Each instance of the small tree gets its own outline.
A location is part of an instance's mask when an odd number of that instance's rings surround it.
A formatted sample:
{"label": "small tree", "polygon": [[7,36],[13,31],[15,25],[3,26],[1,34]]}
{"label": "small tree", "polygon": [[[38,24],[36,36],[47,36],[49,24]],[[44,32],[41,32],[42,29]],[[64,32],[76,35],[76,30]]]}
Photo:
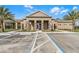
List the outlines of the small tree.
{"label": "small tree", "polygon": [[4,20],[13,20],[14,18],[14,14],[11,13],[8,8],[6,8],[2,6],[0,6],[0,15],[1,27],[3,33],[4,31]]}

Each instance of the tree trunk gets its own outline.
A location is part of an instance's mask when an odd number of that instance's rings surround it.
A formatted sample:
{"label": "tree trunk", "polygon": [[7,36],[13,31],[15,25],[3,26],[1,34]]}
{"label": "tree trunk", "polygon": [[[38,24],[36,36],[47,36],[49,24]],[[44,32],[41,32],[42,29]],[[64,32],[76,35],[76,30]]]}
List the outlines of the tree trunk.
{"label": "tree trunk", "polygon": [[4,31],[4,24],[2,23],[4,23],[2,19],[1,21],[1,28],[3,33]]}
{"label": "tree trunk", "polygon": [[75,21],[73,19],[73,27],[72,31],[74,32],[75,27],[74,24],[75,26]]}

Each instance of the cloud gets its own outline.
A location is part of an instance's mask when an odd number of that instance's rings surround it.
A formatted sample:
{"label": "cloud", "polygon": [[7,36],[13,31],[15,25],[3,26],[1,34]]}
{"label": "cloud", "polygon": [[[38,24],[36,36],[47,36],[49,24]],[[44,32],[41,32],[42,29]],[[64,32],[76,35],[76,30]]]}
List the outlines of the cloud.
{"label": "cloud", "polygon": [[31,9],[35,8],[34,7],[30,5],[24,5],[24,7]]}
{"label": "cloud", "polygon": [[58,8],[60,7],[54,7],[49,11],[55,15],[62,14],[68,12],[68,9],[66,9],[63,7]]}
{"label": "cloud", "polygon": [[24,5],[24,6],[28,12],[37,11],[39,9],[35,9],[32,5]]}
{"label": "cloud", "polygon": [[29,9],[25,9],[29,12],[31,12],[31,10]]}
{"label": "cloud", "polygon": [[79,7],[74,6],[72,9],[74,10],[78,8]]}
{"label": "cloud", "polygon": [[60,14],[67,13],[68,11],[68,9],[65,9],[61,11]]}
{"label": "cloud", "polygon": [[32,5],[24,5],[24,6],[28,12],[30,12],[35,9],[34,8]]}
{"label": "cloud", "polygon": [[56,15],[62,10],[58,7],[55,7],[50,10],[51,13],[55,13]]}

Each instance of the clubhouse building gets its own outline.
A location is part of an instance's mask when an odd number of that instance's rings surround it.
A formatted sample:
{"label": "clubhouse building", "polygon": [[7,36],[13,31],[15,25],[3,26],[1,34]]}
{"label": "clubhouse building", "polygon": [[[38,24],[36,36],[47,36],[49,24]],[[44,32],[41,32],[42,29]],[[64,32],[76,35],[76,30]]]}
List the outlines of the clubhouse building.
{"label": "clubhouse building", "polygon": [[41,30],[53,30],[57,29],[66,30],[72,30],[73,28],[73,24],[72,20],[57,20],[59,21],[52,19],[52,17],[41,11],[36,11],[38,12],[35,12],[27,16],[26,17],[25,19],[21,20],[17,20],[15,23],[15,29],[28,30],[36,30],[34,31]]}

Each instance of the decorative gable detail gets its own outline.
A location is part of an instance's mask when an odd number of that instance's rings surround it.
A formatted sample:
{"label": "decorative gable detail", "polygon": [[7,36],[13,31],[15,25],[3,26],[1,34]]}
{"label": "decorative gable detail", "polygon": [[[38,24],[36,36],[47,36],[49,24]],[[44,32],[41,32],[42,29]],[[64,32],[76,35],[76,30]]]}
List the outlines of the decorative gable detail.
{"label": "decorative gable detail", "polygon": [[43,12],[42,11],[38,11],[26,17],[51,17],[49,16]]}

